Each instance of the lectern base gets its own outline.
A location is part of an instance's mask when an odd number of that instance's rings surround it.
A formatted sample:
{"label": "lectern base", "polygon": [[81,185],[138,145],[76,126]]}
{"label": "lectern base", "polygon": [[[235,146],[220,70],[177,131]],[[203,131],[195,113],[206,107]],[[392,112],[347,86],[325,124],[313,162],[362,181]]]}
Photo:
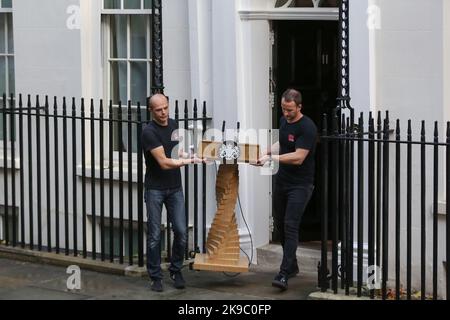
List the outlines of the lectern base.
{"label": "lectern base", "polygon": [[193,265],[193,269],[196,270],[210,271],[219,272],[224,272],[243,273],[249,271],[248,260],[246,257],[240,257],[238,261],[231,261],[227,262],[223,261],[211,260],[207,254],[196,254],[195,261]]}

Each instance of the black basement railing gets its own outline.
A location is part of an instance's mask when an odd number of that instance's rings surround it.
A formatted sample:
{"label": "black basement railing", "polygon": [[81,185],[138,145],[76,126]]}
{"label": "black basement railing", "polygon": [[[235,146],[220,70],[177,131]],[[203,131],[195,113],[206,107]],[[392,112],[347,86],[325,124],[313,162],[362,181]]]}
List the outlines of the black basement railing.
{"label": "black basement railing", "polygon": [[[365,291],[373,299],[378,296],[382,299],[414,299],[414,288],[419,299],[450,299],[450,284],[447,267],[450,256],[450,122],[446,124],[446,133],[435,121],[432,143],[426,137],[426,122],[422,122],[419,130],[413,130],[412,120],[408,121],[406,134],[402,133],[400,120],[396,121],[394,130],[390,130],[389,114],[383,119],[380,111],[376,120],[370,112],[366,124],[362,113],[357,124],[344,116],[324,116],[321,141],[322,177],[320,185],[322,201],[322,259],[319,268],[320,287],[324,293],[329,289],[338,294],[340,276],[340,286],[348,296],[352,287],[356,284],[356,294],[361,297]],[[331,273],[328,267],[328,242],[331,238]],[[447,204],[439,209],[439,200]],[[439,140],[440,127],[444,142]],[[413,141],[413,133],[421,138]],[[332,123],[330,131],[326,123]],[[439,199],[439,195],[444,195],[445,199]]]}
{"label": "black basement railing", "polygon": [[[144,239],[146,227],[144,216],[146,212],[144,205],[144,168],[141,135],[142,129],[150,119],[149,111],[139,105],[133,108],[130,101],[127,106],[109,104],[105,106],[101,100],[97,106],[91,99],[88,106],[84,99],[67,101],[65,97],[60,101],[55,97],[51,103],[47,96],[42,104],[38,95],[33,103],[30,95],[25,102],[20,94],[18,101],[3,96],[0,112],[0,136],[1,140],[0,187],[0,218],[3,226],[0,230],[0,243],[9,246],[82,257],[97,260],[133,264],[144,266]],[[193,252],[199,252],[199,232],[206,239],[206,166],[202,165],[201,180],[198,173],[198,164],[194,168],[184,167],[184,182],[187,222],[193,220],[193,239],[186,251],[186,257]],[[202,105],[202,115],[198,116],[197,100],[194,102],[193,115],[189,115],[189,104],[185,101],[183,119],[179,115],[179,102],[175,101],[175,116],[181,128],[197,136],[204,133],[211,118],[207,118],[206,103]],[[165,227],[166,242],[165,246],[166,257],[170,259],[171,245],[171,234],[169,220]],[[201,133],[197,130],[199,122],[202,126]],[[200,200],[203,211],[199,214]]]}

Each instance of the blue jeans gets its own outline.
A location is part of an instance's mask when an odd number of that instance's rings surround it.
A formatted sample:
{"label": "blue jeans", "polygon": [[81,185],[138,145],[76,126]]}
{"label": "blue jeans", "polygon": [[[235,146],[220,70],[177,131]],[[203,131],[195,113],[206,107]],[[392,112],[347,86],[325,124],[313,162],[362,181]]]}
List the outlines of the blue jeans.
{"label": "blue jeans", "polygon": [[163,204],[165,205],[169,219],[174,233],[174,237],[172,249],[171,263],[169,269],[171,273],[179,272],[183,266],[184,257],[187,240],[187,234],[185,210],[183,193],[181,188],[176,189],[158,190],[145,190],[145,199],[147,211],[147,268],[149,276],[152,280],[162,279],[161,262],[161,217]]}
{"label": "blue jeans", "polygon": [[314,187],[312,184],[308,184],[295,186],[289,186],[277,183],[275,186],[274,197],[274,227],[280,236],[283,249],[283,259],[280,268],[280,273],[287,276],[296,269],[297,265],[296,252],[298,244],[300,223],[306,207],[311,197]]}

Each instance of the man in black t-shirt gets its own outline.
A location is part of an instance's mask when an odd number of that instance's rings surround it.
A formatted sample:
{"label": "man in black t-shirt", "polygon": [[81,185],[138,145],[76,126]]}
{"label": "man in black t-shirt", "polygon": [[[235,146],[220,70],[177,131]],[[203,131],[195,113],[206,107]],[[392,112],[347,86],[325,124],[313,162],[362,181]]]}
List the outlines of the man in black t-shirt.
{"label": "man in black t-shirt", "polygon": [[180,168],[188,164],[202,162],[198,158],[189,158],[173,159],[171,154],[181,154],[174,151],[179,142],[177,121],[169,118],[169,106],[167,98],[161,94],[151,96],[149,108],[154,119],[144,129],[142,135],[143,150],[146,164],[145,183],[145,199],[147,211],[147,271],[152,282],[151,289],[158,292],[163,291],[161,263],[161,250],[160,246],[162,205],[166,206],[168,216],[172,225],[174,236],[172,251],[171,262],[169,269],[171,278],[174,282],[175,289],[185,289],[185,282],[181,272],[187,240],[187,234],[184,198],[182,189]]}
{"label": "man in black t-shirt", "polygon": [[274,204],[274,228],[280,233],[283,250],[283,258],[279,273],[272,282],[272,285],[283,290],[288,289],[288,279],[296,275],[299,271],[296,255],[299,227],[305,208],[311,197],[314,188],[315,154],[317,134],[317,128],[313,121],[302,113],[302,98],[301,93],[293,89],[289,89],[282,95],[282,104],[283,117],[280,122],[279,141],[258,161],[261,166],[268,161],[274,161],[279,162],[279,169],[277,174],[273,198]]}

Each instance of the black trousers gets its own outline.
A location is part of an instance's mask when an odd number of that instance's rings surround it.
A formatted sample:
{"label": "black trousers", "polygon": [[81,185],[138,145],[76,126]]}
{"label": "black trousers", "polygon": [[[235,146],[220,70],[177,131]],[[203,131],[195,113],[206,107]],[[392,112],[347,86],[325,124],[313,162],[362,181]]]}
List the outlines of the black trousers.
{"label": "black trousers", "polygon": [[297,185],[293,186],[277,182],[275,186],[273,202],[274,200],[274,227],[280,236],[283,249],[283,259],[280,268],[280,273],[286,276],[294,271],[297,267],[296,250],[297,250],[299,235],[299,226],[305,210],[314,189],[314,185],[312,184]]}

